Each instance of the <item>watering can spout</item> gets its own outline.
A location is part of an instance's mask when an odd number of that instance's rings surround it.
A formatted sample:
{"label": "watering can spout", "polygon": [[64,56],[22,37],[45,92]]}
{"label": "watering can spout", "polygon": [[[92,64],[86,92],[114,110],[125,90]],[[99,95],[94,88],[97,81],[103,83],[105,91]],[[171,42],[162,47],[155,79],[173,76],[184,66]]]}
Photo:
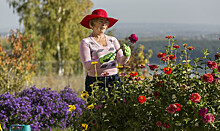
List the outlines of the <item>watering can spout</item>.
{"label": "watering can spout", "polygon": [[[30,125],[11,125],[9,129],[9,131],[31,131],[31,129]],[[22,128],[18,129],[13,130],[12,127],[20,127]]]}

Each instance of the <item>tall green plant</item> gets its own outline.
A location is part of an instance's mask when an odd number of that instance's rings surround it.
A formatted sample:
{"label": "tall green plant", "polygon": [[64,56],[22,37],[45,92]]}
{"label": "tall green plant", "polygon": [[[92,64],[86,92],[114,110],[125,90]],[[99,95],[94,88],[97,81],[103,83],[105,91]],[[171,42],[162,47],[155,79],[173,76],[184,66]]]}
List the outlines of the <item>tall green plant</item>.
{"label": "tall green plant", "polygon": [[65,61],[74,61],[80,59],[79,54],[79,49],[80,41],[89,34],[89,30],[86,29],[79,25],[80,22],[83,17],[86,14],[90,13],[90,10],[93,4],[90,0],[42,0],[18,0],[20,1],[14,0],[7,0],[11,6],[15,9],[20,16],[20,20],[18,20],[24,24],[24,33],[31,33],[35,40],[40,42],[38,49],[38,60],[45,61],[57,61],[58,65],[58,72],[62,75],[65,71],[64,65]]}

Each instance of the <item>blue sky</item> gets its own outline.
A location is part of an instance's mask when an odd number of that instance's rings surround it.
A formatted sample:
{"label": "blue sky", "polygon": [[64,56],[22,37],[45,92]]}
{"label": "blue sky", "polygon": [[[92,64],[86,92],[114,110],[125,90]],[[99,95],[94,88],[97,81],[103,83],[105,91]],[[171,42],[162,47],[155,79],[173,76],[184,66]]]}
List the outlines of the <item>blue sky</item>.
{"label": "blue sky", "polygon": [[[121,23],[178,23],[202,24],[214,24],[220,25],[220,19],[219,14],[220,10],[219,6],[220,4],[220,0],[91,0],[94,4],[93,9],[102,8],[106,10],[110,16],[119,19],[120,24]],[[0,25],[0,30],[6,30],[12,28],[19,28],[19,24],[18,20],[19,18],[17,14],[13,14],[13,9],[9,7],[8,3],[4,0],[0,0],[0,14],[1,18]]]}

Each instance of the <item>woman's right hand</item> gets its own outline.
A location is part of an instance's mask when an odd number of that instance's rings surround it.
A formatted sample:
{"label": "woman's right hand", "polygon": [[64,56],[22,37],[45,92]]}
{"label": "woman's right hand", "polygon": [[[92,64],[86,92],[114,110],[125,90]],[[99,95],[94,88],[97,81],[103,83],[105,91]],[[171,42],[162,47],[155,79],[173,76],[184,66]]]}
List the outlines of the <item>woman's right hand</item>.
{"label": "woman's right hand", "polygon": [[105,62],[107,62],[111,60],[114,60],[116,56],[116,53],[110,52],[110,53],[104,56],[99,59],[100,63],[103,64]]}

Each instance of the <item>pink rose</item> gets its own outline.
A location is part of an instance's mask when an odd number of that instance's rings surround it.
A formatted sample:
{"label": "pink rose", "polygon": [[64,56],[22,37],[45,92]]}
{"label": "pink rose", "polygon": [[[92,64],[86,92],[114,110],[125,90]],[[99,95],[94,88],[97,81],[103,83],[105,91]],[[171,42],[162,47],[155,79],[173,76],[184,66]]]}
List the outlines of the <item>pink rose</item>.
{"label": "pink rose", "polygon": [[217,63],[213,61],[208,61],[207,64],[207,66],[213,70],[217,68]]}
{"label": "pink rose", "polygon": [[201,98],[201,96],[197,93],[192,93],[190,97],[190,99],[191,101],[196,103],[200,102]]}
{"label": "pink rose", "polygon": [[206,123],[213,123],[215,119],[215,116],[209,113],[207,115],[206,113],[203,117],[203,122]]}
{"label": "pink rose", "polygon": [[174,104],[170,104],[167,108],[167,112],[171,114],[174,114],[177,110],[177,106]]}
{"label": "pink rose", "polygon": [[214,78],[213,78],[212,74],[211,74],[207,73],[209,74],[204,74],[203,76],[203,80],[206,82],[213,82]]}
{"label": "pink rose", "polygon": [[161,121],[157,121],[156,124],[159,128],[162,124],[162,122]]}

